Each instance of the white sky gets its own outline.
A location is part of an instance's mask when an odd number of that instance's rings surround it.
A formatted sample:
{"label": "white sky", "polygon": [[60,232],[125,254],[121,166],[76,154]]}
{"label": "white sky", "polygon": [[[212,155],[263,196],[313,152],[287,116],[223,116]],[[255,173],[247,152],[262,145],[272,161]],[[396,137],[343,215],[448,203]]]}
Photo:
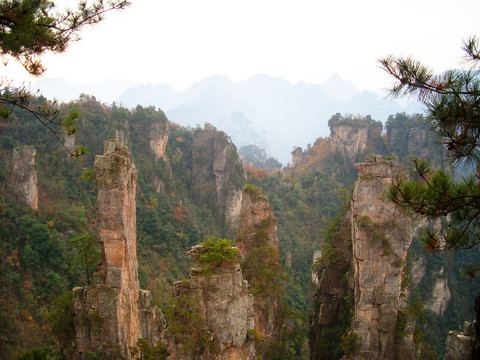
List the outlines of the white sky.
{"label": "white sky", "polygon": [[[336,72],[346,80],[350,80],[361,89],[379,90],[389,86],[390,80],[378,67],[377,59],[389,55],[411,55],[440,71],[460,65],[462,40],[480,32],[480,0],[329,0],[244,0],[240,1],[222,0],[132,0],[132,6],[124,11],[108,14],[102,23],[93,28],[83,31],[81,41],[70,46],[65,54],[44,56],[44,61],[48,68],[43,77],[65,79],[76,82],[84,82],[110,79],[129,80],[137,82],[166,83],[179,90],[189,87],[193,83],[213,74],[225,75],[237,82],[259,73],[281,77],[293,83],[301,81],[321,84]],[[10,77],[25,78],[24,71],[19,71],[10,65],[1,72]],[[57,0],[56,4],[76,4],[71,0]]]}

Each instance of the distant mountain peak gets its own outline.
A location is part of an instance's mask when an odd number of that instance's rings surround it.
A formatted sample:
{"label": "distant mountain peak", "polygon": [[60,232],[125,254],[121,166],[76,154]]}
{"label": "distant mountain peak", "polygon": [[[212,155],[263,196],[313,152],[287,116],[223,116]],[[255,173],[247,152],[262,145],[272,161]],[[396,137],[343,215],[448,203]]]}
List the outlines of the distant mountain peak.
{"label": "distant mountain peak", "polygon": [[322,83],[322,88],[331,96],[336,99],[344,102],[348,101],[356,95],[360,94],[361,92],[351,81],[347,81],[342,79],[338,73],[334,73],[323,85]]}

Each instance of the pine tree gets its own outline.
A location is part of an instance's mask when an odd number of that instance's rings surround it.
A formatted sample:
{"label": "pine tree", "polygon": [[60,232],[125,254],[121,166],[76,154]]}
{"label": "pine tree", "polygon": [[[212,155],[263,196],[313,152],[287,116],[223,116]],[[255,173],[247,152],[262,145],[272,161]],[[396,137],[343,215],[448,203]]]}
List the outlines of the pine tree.
{"label": "pine tree", "polygon": [[465,63],[470,66],[465,69],[447,71],[436,76],[431,69],[412,59],[391,56],[380,60],[381,67],[396,80],[390,92],[392,96],[414,96],[425,105],[427,112],[426,119],[444,147],[453,165],[467,164],[474,168],[473,175],[464,178],[460,181],[455,181],[451,175],[442,170],[435,170],[423,160],[415,160],[418,177],[409,181],[400,178],[390,189],[389,197],[393,202],[409,208],[414,212],[432,219],[442,219],[446,226],[442,227],[443,230],[428,230],[423,238],[431,249],[450,248],[470,248],[480,243],[480,84],[480,51],[478,39],[474,37],[464,43]]}
{"label": "pine tree", "polygon": [[[80,32],[86,25],[93,25],[101,21],[106,13],[113,10],[121,10],[129,5],[129,0],[96,0],[90,4],[86,1],[79,1],[75,10],[66,8],[62,11],[58,11],[53,2],[48,0],[0,0],[0,57],[4,65],[12,60],[21,63],[27,72],[34,76],[40,76],[46,69],[40,58],[47,52],[58,53],[64,52],[71,43],[80,39]],[[24,87],[14,87],[11,80],[0,79],[0,122],[5,122],[12,118],[12,111],[16,108],[28,111],[60,140],[59,135],[65,134],[72,135],[75,131],[74,121],[78,115],[73,113],[66,117],[60,117],[57,104],[46,101],[40,102]],[[82,152],[77,149],[71,155],[78,155]]]}

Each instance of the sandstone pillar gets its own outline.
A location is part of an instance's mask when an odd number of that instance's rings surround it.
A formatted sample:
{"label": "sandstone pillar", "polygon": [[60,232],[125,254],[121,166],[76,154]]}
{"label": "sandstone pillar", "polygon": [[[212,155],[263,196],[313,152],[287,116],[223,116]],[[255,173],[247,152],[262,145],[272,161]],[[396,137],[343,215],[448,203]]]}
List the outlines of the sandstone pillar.
{"label": "sandstone pillar", "polygon": [[163,323],[163,318],[159,310],[152,306],[150,292],[139,290],[138,267],[136,255],[136,240],[135,191],[137,172],[131,156],[126,146],[119,140],[110,140],[105,143],[105,155],[95,157],[95,168],[98,186],[97,218],[99,241],[102,254],[101,271],[94,286],[73,289],[78,359],[86,359],[87,353],[91,352],[105,357],[130,359],[129,348],[135,346],[137,339],[141,337],[149,340],[153,345],[159,341]]}
{"label": "sandstone pillar", "polygon": [[396,343],[400,342],[396,335],[396,329],[401,302],[403,271],[407,254],[412,238],[412,228],[411,219],[402,209],[386,199],[383,195],[394,179],[402,174],[402,167],[390,161],[384,161],[381,156],[371,156],[365,163],[355,164],[360,176],[355,184],[352,199],[352,241],[354,276],[354,289],[355,297],[354,316],[351,327],[351,333],[356,335],[360,349],[353,354],[353,359],[393,359]]}
{"label": "sandstone pillar", "polygon": [[[170,360],[188,360],[192,359],[207,360],[211,359],[222,360],[256,360],[255,343],[253,297],[248,292],[248,283],[243,278],[240,261],[243,257],[239,255],[237,262],[229,264],[225,262],[212,269],[209,275],[202,273],[202,265],[191,266],[189,278],[174,284],[175,302],[175,313],[169,326],[170,332],[169,344]],[[191,257],[196,261],[202,252],[202,244],[192,248],[190,252]]]}
{"label": "sandstone pillar", "polygon": [[12,149],[11,164],[14,186],[14,191],[18,199],[19,199],[28,205],[31,209],[36,210],[38,209],[38,198],[37,177],[37,173],[35,167],[35,161],[36,149],[32,146],[24,146],[19,149]]}
{"label": "sandstone pillar", "polygon": [[[263,340],[256,341],[256,349],[257,355],[263,355],[268,341],[272,339],[278,334],[279,326],[277,316],[281,301],[281,290],[279,279],[281,268],[279,261],[279,244],[277,234],[277,221],[273,214],[273,207],[268,199],[261,194],[261,190],[252,185],[246,185],[243,191],[239,228],[239,233],[236,241],[236,245],[246,259],[242,265],[245,277],[249,283],[249,287],[254,294],[255,324],[255,329]],[[269,271],[262,272],[261,266],[265,267]],[[265,273],[273,274],[263,279]]]}

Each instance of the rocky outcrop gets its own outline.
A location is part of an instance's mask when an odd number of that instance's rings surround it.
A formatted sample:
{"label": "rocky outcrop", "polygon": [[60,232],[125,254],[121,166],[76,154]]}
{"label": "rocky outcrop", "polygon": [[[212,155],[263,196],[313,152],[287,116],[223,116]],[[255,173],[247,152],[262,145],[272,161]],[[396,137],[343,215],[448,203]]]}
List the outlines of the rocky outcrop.
{"label": "rocky outcrop", "polygon": [[277,234],[277,221],[273,214],[273,207],[268,199],[261,194],[261,189],[249,184],[243,189],[242,204],[240,216],[239,233],[236,241],[236,245],[246,259],[243,265],[245,276],[255,296],[254,308],[255,312],[255,329],[262,339],[256,342],[257,355],[262,355],[268,342],[278,334],[279,326],[278,312],[281,305],[281,295],[279,291],[279,279],[274,276],[269,279],[261,279],[262,275],[256,272],[263,272],[258,266],[263,266],[266,270],[275,274],[280,270],[279,255],[279,244]]}
{"label": "rocky outcrop", "polygon": [[439,277],[436,278],[434,288],[433,288],[431,297],[426,304],[425,309],[430,311],[438,316],[442,316],[447,308],[448,305],[451,298],[451,294],[448,285],[448,280],[444,276],[444,271],[443,266],[438,275]]}
{"label": "rocky outcrop", "polygon": [[294,149],[291,153],[292,157],[292,163],[291,167],[295,168],[296,167],[302,164],[304,160],[304,154],[302,148],[297,146]]}
{"label": "rocky outcrop", "polygon": [[75,151],[75,135],[70,135],[66,134],[62,137],[64,138],[64,143],[63,143],[66,149],[68,150],[69,154],[67,154],[68,158],[72,157],[69,155]]}
{"label": "rocky outcrop", "polygon": [[[255,327],[253,303],[253,297],[248,292],[248,283],[243,278],[239,256],[239,261],[232,263],[223,263],[212,269],[209,275],[204,274],[201,265],[192,265],[189,278],[174,284],[175,304],[176,308],[174,317],[170,326],[169,344],[170,360],[189,360],[193,358],[203,360],[211,359],[220,360],[255,360]],[[203,246],[196,246],[190,251],[192,258],[197,259]]]}
{"label": "rocky outcrop", "polygon": [[31,209],[36,210],[38,209],[38,198],[37,177],[37,173],[35,167],[35,159],[36,149],[32,146],[24,146],[17,149],[12,149],[11,158],[9,162],[9,168],[10,166],[14,193],[18,199],[28,205]]}
{"label": "rocky outcrop", "polygon": [[[279,243],[277,233],[277,221],[273,213],[273,207],[268,198],[261,194],[261,190],[255,186],[247,185],[243,191],[240,215],[239,232],[236,242],[236,246],[242,253],[245,258],[247,258],[252,249],[260,244],[259,242],[264,241],[265,245],[271,246],[278,250]],[[259,239],[259,232],[262,232],[263,239]]]}
{"label": "rocky outcrop", "polygon": [[235,147],[231,140],[225,133],[218,131],[210,124],[205,124],[204,129],[199,129],[195,130],[193,138],[192,153],[193,160],[192,175],[193,192],[197,201],[208,205],[225,225],[227,236],[232,237],[236,235],[238,227],[239,213],[241,201],[241,190],[245,180],[243,165],[239,158]]}
{"label": "rocky outcrop", "polygon": [[169,132],[168,123],[159,122],[151,124],[151,129],[149,135],[150,141],[149,139],[149,144],[151,149],[154,153],[157,159],[162,158],[166,161],[167,160],[165,152],[169,137]]}
{"label": "rocky outcrop", "polygon": [[387,132],[387,141],[392,149],[404,149],[399,154],[395,154],[403,160],[404,155],[408,154],[418,156],[424,158],[428,157],[428,152],[430,148],[428,145],[427,133],[425,129],[418,127],[413,127],[409,128],[389,128]]}
{"label": "rocky outcrop", "polygon": [[[373,156],[368,158],[366,163],[355,164],[359,174],[353,190],[351,219],[352,227],[352,243],[354,282],[354,315],[350,331],[358,340],[358,350],[351,355],[351,359],[393,359],[396,346],[401,339],[396,338],[397,324],[400,316],[403,272],[408,249],[412,239],[412,227],[411,220],[403,210],[385,199],[383,194],[394,179],[403,173],[402,167],[384,159],[380,156]],[[414,349],[410,349],[409,352],[414,353]]]}
{"label": "rocky outcrop", "polygon": [[348,125],[342,125],[338,126],[332,127],[331,132],[331,145],[332,149],[340,152],[348,160],[353,163],[356,159],[357,154],[362,153],[366,149],[368,137],[368,127],[356,127]]}
{"label": "rocky outcrop", "polygon": [[444,360],[466,360],[475,359],[472,355],[474,348],[476,338],[474,326],[470,322],[465,322],[464,328],[464,332],[452,331],[449,332],[445,343],[445,348],[446,352]]}
{"label": "rocky outcrop", "polygon": [[[322,251],[320,250],[315,250],[313,256],[313,262],[312,262],[314,265],[319,263],[321,259],[322,255]],[[314,285],[318,285],[319,278],[318,277],[318,270],[317,272],[315,268],[313,269],[312,270],[312,282]]]}
{"label": "rocky outcrop", "polygon": [[144,338],[154,345],[159,342],[165,324],[161,312],[152,305],[150,293],[139,288],[136,252],[136,221],[135,192],[137,172],[130,153],[121,140],[110,140],[105,143],[105,152],[103,156],[96,156],[95,167],[98,186],[97,217],[99,240],[102,256],[102,264],[94,286],[75,288],[73,292],[78,359],[86,359],[88,351],[108,358],[130,359],[129,347],[134,347],[138,338]]}

